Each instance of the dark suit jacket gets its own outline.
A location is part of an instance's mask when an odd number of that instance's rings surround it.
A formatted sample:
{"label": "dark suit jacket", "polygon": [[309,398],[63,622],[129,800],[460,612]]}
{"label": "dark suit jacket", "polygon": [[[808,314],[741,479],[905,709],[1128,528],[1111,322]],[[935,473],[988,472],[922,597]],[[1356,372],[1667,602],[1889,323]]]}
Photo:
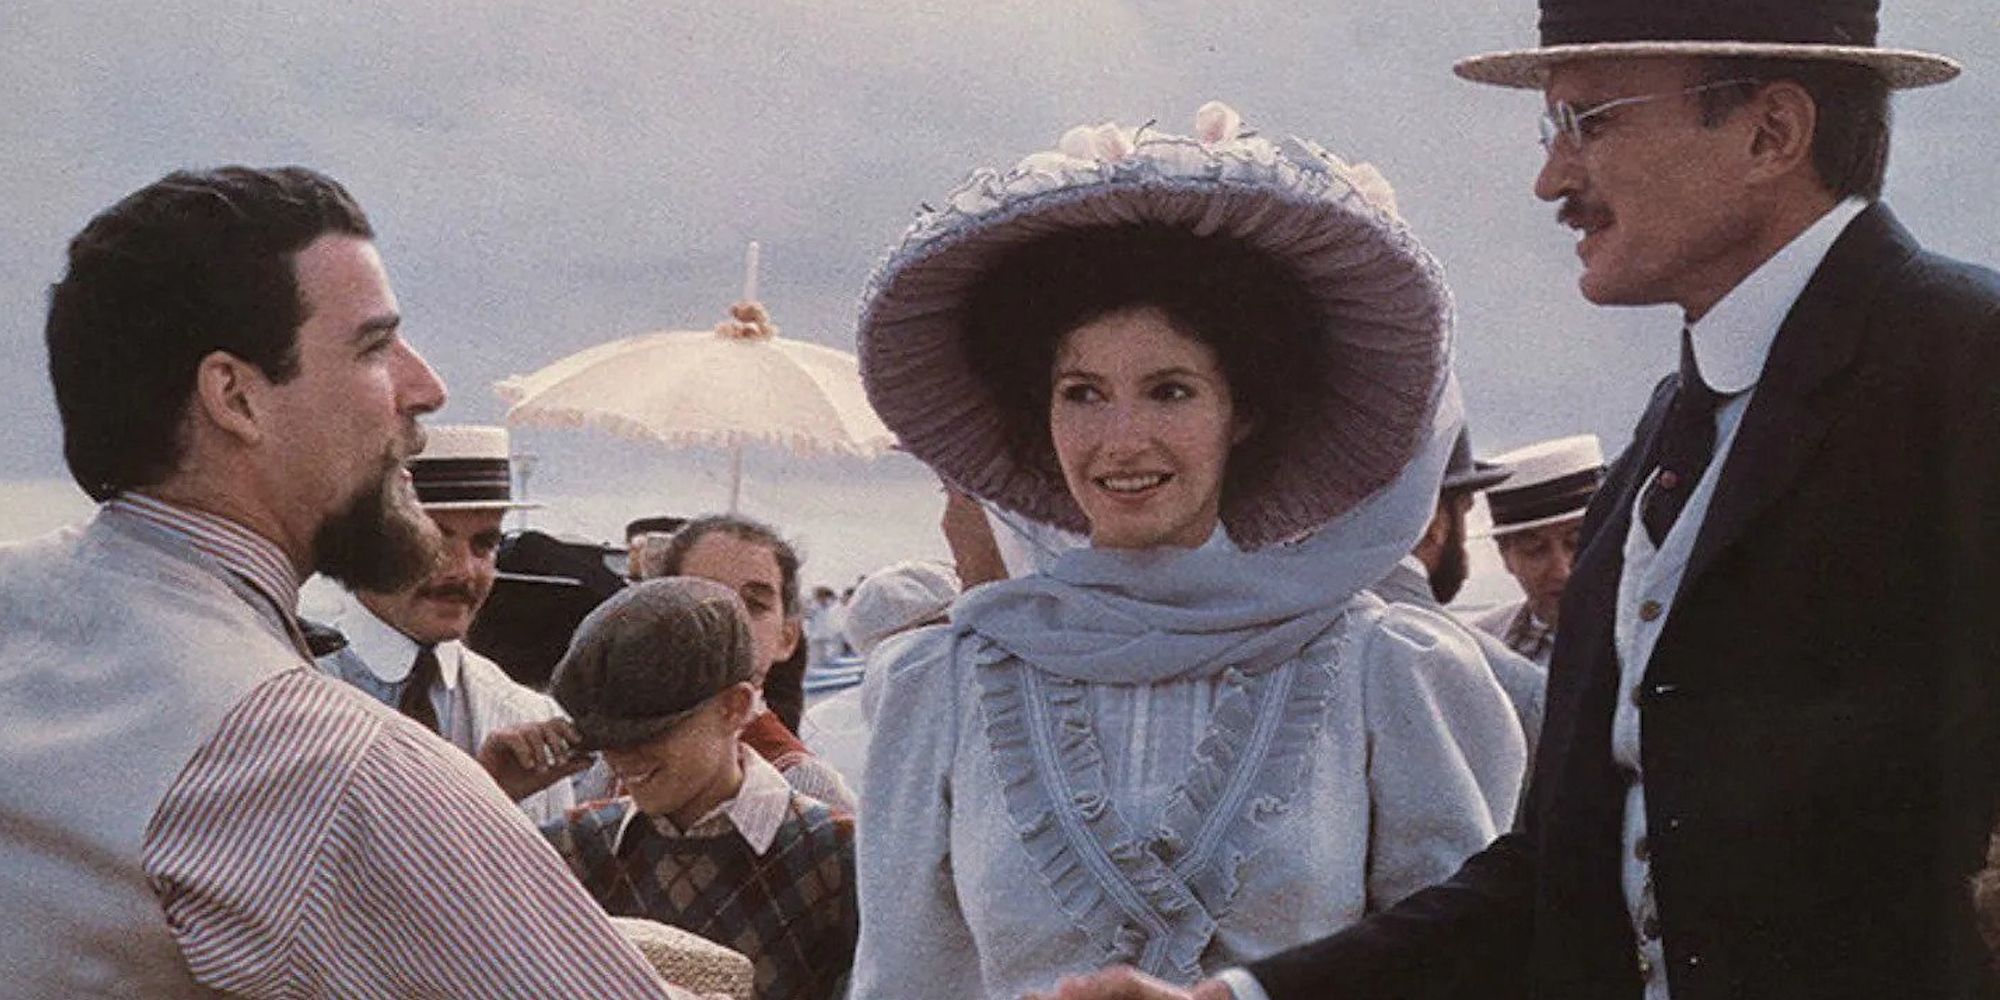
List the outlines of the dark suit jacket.
{"label": "dark suit jacket", "polygon": [[[1925,253],[1879,204],[1849,225],[1786,318],[1725,466],[1671,614],[1640,689],[1650,848],[1675,1000],[1966,998],[1994,995],[1964,883],[1982,864],[1996,784],[1996,671],[2000,671],[2000,313],[2000,275]],[[1584,522],[1587,541],[1567,589],[1552,666],[1547,714],[1524,832],[1503,837],[1447,882],[1334,936],[1250,966],[1274,998],[1491,997],[1636,998],[1641,995],[1634,938],[1620,888],[1621,819],[1628,780],[1610,758],[1610,728],[1620,680],[1611,623],[1635,490],[1653,466],[1654,437],[1674,385],[1663,382]]]}

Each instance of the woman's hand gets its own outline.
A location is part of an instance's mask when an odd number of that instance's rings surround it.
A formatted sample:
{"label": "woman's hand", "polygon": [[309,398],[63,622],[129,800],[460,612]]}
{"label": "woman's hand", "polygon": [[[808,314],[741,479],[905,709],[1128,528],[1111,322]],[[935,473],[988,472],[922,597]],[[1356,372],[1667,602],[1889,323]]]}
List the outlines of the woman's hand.
{"label": "woman's hand", "polygon": [[977,500],[947,484],[944,488],[946,502],[940,525],[955,563],[955,567],[963,588],[968,590],[977,585],[1007,578],[1008,572],[984,509]]}
{"label": "woman's hand", "polygon": [[482,743],[474,758],[513,801],[517,802],[555,783],[590,767],[593,759],[589,753],[579,750],[583,740],[568,719],[558,717],[541,722],[494,730]]}

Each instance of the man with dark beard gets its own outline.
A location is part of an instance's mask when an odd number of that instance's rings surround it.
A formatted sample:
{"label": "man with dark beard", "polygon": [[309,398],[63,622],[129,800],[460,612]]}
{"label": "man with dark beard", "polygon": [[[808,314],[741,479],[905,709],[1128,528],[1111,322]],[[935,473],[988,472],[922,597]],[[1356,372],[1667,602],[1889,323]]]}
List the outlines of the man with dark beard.
{"label": "man with dark beard", "polygon": [[505,512],[535,505],[513,500],[509,437],[504,427],[460,425],[431,427],[424,451],[408,463],[418,502],[442,535],[443,554],[419,581],[399,589],[358,586],[336,625],[347,641],[342,648],[318,659],[322,670],[349,683],[477,757],[538,825],[561,818],[577,802],[569,782],[559,780],[587,768],[589,758],[570,752],[579,740],[553,699],[513,681],[500,666],[461,643],[493,587]]}
{"label": "man with dark beard", "polygon": [[313,669],[295,613],[298,584],[317,569],[355,586],[398,590],[431,564],[434,539],[400,464],[422,442],[416,419],[444,403],[444,385],[408,343],[365,215],[340,185],[310,170],[229,168],[170,174],[95,217],[69,246],[67,274],[52,290],[45,338],[68,464],[77,483],[103,506],[88,524],[0,550],[0,897],[0,979],[13,997],[132,996],[668,996],[663,986],[473,762],[410,721]]}
{"label": "man with dark beard", "polygon": [[1476,494],[1508,479],[1510,473],[1502,466],[1474,459],[1468,433],[1461,431],[1455,442],[1441,487],[1434,515],[1414,549],[1371,590],[1385,601],[1425,608],[1450,620],[1478,643],[1496,679],[1507,695],[1521,723],[1531,769],[1543,715],[1546,670],[1509,649],[1502,641],[1461,621],[1444,606],[1456,597],[1469,575],[1466,522]]}

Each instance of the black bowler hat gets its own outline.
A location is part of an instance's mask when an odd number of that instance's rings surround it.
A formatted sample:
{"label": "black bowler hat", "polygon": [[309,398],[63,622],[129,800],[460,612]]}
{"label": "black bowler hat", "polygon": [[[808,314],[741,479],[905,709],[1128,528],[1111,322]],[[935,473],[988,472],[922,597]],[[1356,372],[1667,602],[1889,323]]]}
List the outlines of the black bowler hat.
{"label": "black bowler hat", "polygon": [[1893,89],[1906,89],[1948,82],[1960,73],[1960,64],[1944,56],[1910,50],[1877,48],[1879,0],[1541,0],[1539,48],[1481,54],[1458,62],[1453,70],[1468,81],[1537,90],[1545,87],[1549,68],[1558,63],[1590,58],[1721,57],[1835,61],[1865,66],[1879,73]]}
{"label": "black bowler hat", "polygon": [[1484,490],[1508,479],[1513,474],[1510,469],[1496,463],[1475,459],[1468,433],[1463,427],[1454,441],[1442,482],[1441,491],[1447,493]]}

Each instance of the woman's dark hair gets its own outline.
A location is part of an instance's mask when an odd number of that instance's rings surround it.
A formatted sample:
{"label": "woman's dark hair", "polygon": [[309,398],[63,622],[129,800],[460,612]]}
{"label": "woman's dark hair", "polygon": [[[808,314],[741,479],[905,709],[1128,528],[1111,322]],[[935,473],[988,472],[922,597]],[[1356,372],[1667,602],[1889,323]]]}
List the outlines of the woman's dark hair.
{"label": "woman's dark hair", "polygon": [[1321,331],[1322,315],[1302,280],[1280,261],[1232,237],[1196,235],[1173,225],[1147,224],[1073,231],[1016,247],[1001,256],[966,300],[966,350],[971,369],[983,378],[1001,415],[1012,460],[1062,481],[1048,425],[1053,371],[1060,342],[1068,333],[1106,315],[1137,307],[1156,307],[1176,330],[1211,349],[1228,384],[1237,418],[1248,418],[1249,435],[1232,450],[1224,483],[1225,495],[1256,490],[1277,467],[1284,445],[1312,393],[1323,390],[1328,362]]}
{"label": "woman's dark hair", "polygon": [[[1889,157],[1892,116],[1889,85],[1880,73],[1865,66],[1826,60],[1746,59],[1730,58],[1707,60],[1700,79],[1704,84],[1744,78],[1762,84],[1785,80],[1795,82],[1807,92],[1818,109],[1811,156],[1816,172],[1826,189],[1837,198],[1857,197],[1873,201],[1881,196]],[[1747,101],[1755,87],[1717,87],[1698,95],[1705,124],[1717,124]]]}
{"label": "woman's dark hair", "polygon": [[63,429],[65,456],[75,481],[95,500],[165,480],[181,461],[183,424],[200,359],[219,349],[255,365],[275,383],[287,382],[298,372],[297,330],[307,316],[292,266],[297,253],[325,234],[372,238],[372,230],[360,207],[336,181],[305,168],[228,168],[171,174],[97,215],[69,245],[67,274],[52,289],[45,331],[50,371]]}
{"label": "woman's dark hair", "polygon": [[[675,531],[662,557],[664,575],[681,575],[683,563],[688,553],[701,538],[717,532],[769,549],[780,569],[780,597],[783,614],[788,620],[801,617],[799,576],[802,561],[795,547],[771,526],[751,518],[735,514],[711,514],[692,519]],[[808,645],[802,641],[796,643],[792,655],[780,663],[771,665],[764,684],[765,701],[791,731],[797,732],[804,708],[803,679],[809,655]]]}

